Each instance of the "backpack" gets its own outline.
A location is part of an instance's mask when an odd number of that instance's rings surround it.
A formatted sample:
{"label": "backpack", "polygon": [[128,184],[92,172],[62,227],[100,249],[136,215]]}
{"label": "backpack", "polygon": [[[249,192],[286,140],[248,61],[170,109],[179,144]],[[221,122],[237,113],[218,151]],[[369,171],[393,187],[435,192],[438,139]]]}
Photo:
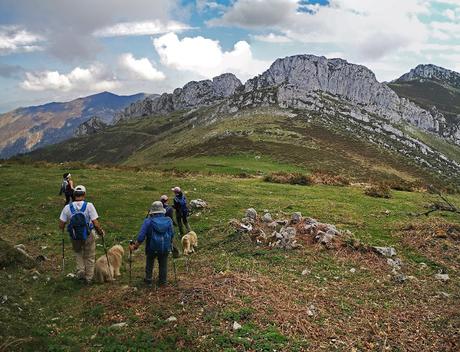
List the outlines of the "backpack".
{"label": "backpack", "polygon": [[172,221],[169,217],[163,216],[159,217],[151,217],[150,220],[151,231],[147,235],[147,242],[146,251],[152,251],[158,253],[167,253],[171,251],[172,243],[172,233],[168,230],[172,224]]}
{"label": "backpack", "polygon": [[187,203],[185,195],[182,195],[182,197],[175,197],[175,202],[179,205],[180,209],[180,213],[181,212],[183,216],[188,216],[189,211],[188,213]]}
{"label": "backpack", "polygon": [[85,201],[82,206],[79,210],[74,207],[73,202],[69,203],[69,208],[71,213],[71,217],[67,229],[72,240],[81,240],[85,241],[88,237],[90,233],[90,226],[87,221],[87,219],[84,213],[87,206],[87,202]]}
{"label": "backpack", "polygon": [[61,186],[60,190],[59,195],[63,195],[61,194],[65,193],[69,183],[66,179],[64,179],[61,184]]}

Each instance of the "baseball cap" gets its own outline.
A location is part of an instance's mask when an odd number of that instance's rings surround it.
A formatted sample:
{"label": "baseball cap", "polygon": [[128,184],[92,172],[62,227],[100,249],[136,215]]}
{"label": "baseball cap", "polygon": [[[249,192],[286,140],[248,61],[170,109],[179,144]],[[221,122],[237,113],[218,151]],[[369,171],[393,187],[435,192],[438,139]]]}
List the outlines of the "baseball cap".
{"label": "baseball cap", "polygon": [[85,186],[81,185],[79,185],[75,187],[74,192],[77,194],[84,194],[86,193],[86,189]]}
{"label": "baseball cap", "polygon": [[160,201],[168,201],[168,199],[169,199],[167,195],[163,195],[160,197]]}
{"label": "baseball cap", "polygon": [[181,188],[177,186],[175,187],[174,187],[170,190],[176,193],[180,193],[181,192]]}

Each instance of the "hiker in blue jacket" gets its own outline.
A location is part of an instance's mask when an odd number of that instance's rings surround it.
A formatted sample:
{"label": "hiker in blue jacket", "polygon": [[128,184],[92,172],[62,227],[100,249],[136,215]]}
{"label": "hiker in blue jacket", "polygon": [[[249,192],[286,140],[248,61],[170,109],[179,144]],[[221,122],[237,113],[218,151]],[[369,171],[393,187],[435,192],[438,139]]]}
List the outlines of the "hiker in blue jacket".
{"label": "hiker in blue jacket", "polygon": [[187,206],[187,200],[180,187],[175,187],[171,189],[175,195],[173,206],[176,211],[176,219],[179,230],[181,236],[184,235],[183,224],[186,228],[188,234],[191,230],[190,226],[188,222],[188,218],[189,212]]}
{"label": "hiker in blue jacket", "polygon": [[165,216],[165,210],[161,201],[156,201],[152,203],[149,211],[149,215],[144,221],[138,235],[137,240],[134,244],[130,245],[131,250],[137,249],[146,239],[145,251],[146,255],[145,281],[148,286],[152,286],[154,261],[157,258],[159,266],[159,287],[167,284],[167,263],[168,255],[172,248],[172,240],[174,235],[173,224],[170,218]]}

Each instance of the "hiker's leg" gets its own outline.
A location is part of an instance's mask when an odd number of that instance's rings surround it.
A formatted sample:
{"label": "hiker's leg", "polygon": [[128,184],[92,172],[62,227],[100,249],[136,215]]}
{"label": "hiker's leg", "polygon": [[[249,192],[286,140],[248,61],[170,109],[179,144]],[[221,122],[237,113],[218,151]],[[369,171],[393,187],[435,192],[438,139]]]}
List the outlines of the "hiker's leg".
{"label": "hiker's leg", "polygon": [[186,228],[187,232],[187,233],[191,231],[191,230],[188,220],[187,216],[184,216],[183,218],[183,222]]}
{"label": "hiker's leg", "polygon": [[70,200],[71,198],[69,194],[65,194],[66,199],[65,204],[66,205],[70,203]]}
{"label": "hiker's leg", "polygon": [[151,284],[152,283],[152,279],[154,264],[154,257],[153,253],[148,252],[146,255],[146,260],[145,277],[145,281],[147,284]]}
{"label": "hiker's leg", "polygon": [[159,286],[166,285],[167,281],[167,265],[168,253],[160,254],[158,254],[159,270],[159,280],[158,284],[161,285]]}
{"label": "hiker's leg", "polygon": [[76,264],[76,274],[77,278],[82,279],[85,277],[85,264],[83,254],[83,247],[81,243],[81,241],[78,241],[72,240],[72,246],[75,254]]}
{"label": "hiker's leg", "polygon": [[88,238],[85,242],[84,247],[85,273],[85,279],[89,282],[93,281],[92,280],[94,275],[95,257],[96,244],[95,239],[95,234],[94,230],[93,230]]}
{"label": "hiker's leg", "polygon": [[180,235],[182,236],[184,233],[182,221],[182,219],[181,215],[177,213],[176,215],[176,219],[179,230]]}

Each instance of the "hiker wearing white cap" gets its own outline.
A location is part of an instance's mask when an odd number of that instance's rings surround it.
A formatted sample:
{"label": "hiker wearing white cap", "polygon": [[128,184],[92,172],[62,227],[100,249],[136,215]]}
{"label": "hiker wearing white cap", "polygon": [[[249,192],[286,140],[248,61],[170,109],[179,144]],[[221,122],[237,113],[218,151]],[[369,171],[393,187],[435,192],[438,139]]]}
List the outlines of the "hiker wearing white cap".
{"label": "hiker wearing white cap", "polygon": [[71,202],[64,207],[60,215],[60,220],[59,227],[63,232],[67,223],[67,227],[71,240],[73,249],[76,257],[77,270],[77,278],[85,281],[91,283],[94,275],[95,253],[95,232],[104,237],[105,234],[99,223],[97,211],[92,203],[86,201],[86,188],[82,185],[78,185],[74,190],[75,201]]}
{"label": "hiker wearing white cap", "polygon": [[169,252],[172,250],[172,242],[174,235],[173,224],[171,219],[165,216],[165,210],[161,201],[154,201],[149,210],[149,215],[144,221],[138,234],[137,241],[129,246],[131,250],[135,250],[146,240],[145,250],[146,256],[145,281],[148,286],[152,286],[154,262],[157,258],[159,266],[159,279],[158,284],[161,286],[167,284],[167,261]]}
{"label": "hiker wearing white cap", "polygon": [[175,193],[174,204],[173,206],[176,211],[176,218],[177,224],[179,228],[180,235],[184,235],[183,224],[186,228],[188,234],[191,230],[190,226],[188,222],[188,218],[189,212],[187,206],[187,202],[186,198],[181,189],[181,188],[176,186],[171,189]]}
{"label": "hiker wearing white cap", "polygon": [[174,210],[173,209],[168,203],[169,198],[168,197],[167,195],[163,195],[159,198],[162,203],[165,210],[165,216],[170,217],[174,224],[173,214]]}

